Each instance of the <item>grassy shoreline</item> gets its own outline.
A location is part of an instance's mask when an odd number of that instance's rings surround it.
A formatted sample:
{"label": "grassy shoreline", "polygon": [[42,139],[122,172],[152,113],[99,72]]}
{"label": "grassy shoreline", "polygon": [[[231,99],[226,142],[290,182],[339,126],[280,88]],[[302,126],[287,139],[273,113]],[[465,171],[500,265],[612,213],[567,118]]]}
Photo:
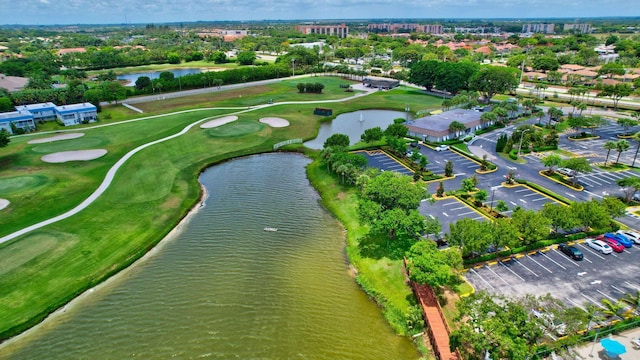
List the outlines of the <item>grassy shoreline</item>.
{"label": "grassy shoreline", "polygon": [[[0,287],[4,290],[0,302],[3,312],[0,322],[0,340],[12,337],[37,324],[73,299],[128,267],[151,250],[172,231],[197,203],[201,193],[198,175],[208,167],[241,156],[270,152],[274,143],[293,138],[309,139],[317,135],[320,119],[311,113],[316,104],[294,104],[254,110],[240,115],[236,123],[225,125],[225,131],[195,127],[184,135],[142,150],[124,164],[105,193],[93,204],[75,216],[32,232],[0,246]],[[42,163],[39,159],[42,153],[34,150],[35,146],[26,144],[29,137],[15,138],[0,156],[0,170],[3,176],[45,173],[50,181],[51,191],[59,196],[50,198],[51,208],[39,205],[40,190],[47,187],[17,190],[11,195],[16,199],[2,217],[10,216],[23,225],[34,220],[32,216],[47,217],[73,206],[79,200],[64,196],[64,189],[85,194],[101,180],[104,173],[123,154],[140,144],[177,132],[187,124],[212,116],[222,116],[232,111],[200,111],[92,129],[79,128],[86,136],[78,141],[87,141],[89,135],[111,152],[111,156],[88,163],[66,165]],[[403,333],[403,314],[408,303],[404,274],[397,260],[363,258],[358,251],[358,234],[366,230],[352,220],[356,218],[353,207],[345,207],[343,215],[338,210],[343,205],[323,198],[323,203],[349,230],[347,238],[347,253],[351,262],[359,271],[356,281],[383,306],[385,315],[398,333]],[[439,102],[416,91],[403,90],[382,92],[331,105],[337,113],[372,108],[403,108],[406,102],[418,108]],[[292,125],[286,128],[271,128],[256,121],[263,116],[276,116],[288,119]],[[320,190],[321,177],[315,176],[314,185]],[[311,152],[294,146],[292,151]]]}

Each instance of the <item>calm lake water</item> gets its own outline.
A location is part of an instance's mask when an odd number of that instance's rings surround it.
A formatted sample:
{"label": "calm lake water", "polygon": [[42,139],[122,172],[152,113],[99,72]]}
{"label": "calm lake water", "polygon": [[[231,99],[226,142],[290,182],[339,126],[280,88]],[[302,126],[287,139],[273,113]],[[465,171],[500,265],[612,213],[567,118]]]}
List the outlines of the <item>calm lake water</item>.
{"label": "calm lake water", "polygon": [[[406,118],[407,112],[380,110],[362,110],[339,115],[330,122],[322,123],[318,135],[315,139],[305,142],[304,145],[313,149],[322,149],[325,141],[332,135],[338,133],[348,135],[350,140],[350,144],[353,145],[360,141],[360,136],[368,129],[376,127],[381,127],[383,131],[397,118]],[[410,115],[409,119],[414,118]]]}
{"label": "calm lake water", "polygon": [[[130,82],[124,85],[126,86],[134,86],[137,79],[142,76],[146,76],[153,80],[159,78],[161,71],[156,71],[152,72],[147,72],[135,73],[119,75],[117,77],[118,80],[126,80]],[[179,77],[191,74],[197,74],[202,71],[198,68],[183,68],[177,69],[165,70],[173,73],[176,78]]]}
{"label": "calm lake water", "polygon": [[[210,194],[204,205],[188,222],[177,237],[165,244],[158,253],[111,283],[98,289],[59,316],[19,339],[0,348],[0,359],[195,359],[418,359],[418,354],[408,339],[394,335],[375,304],[367,298],[349,274],[344,251],[344,235],[341,226],[319,205],[319,197],[306,179],[304,168],[309,162],[308,158],[293,154],[268,154],[234,160],[210,168],[200,178]],[[278,227],[278,232],[265,232],[264,227]]]}

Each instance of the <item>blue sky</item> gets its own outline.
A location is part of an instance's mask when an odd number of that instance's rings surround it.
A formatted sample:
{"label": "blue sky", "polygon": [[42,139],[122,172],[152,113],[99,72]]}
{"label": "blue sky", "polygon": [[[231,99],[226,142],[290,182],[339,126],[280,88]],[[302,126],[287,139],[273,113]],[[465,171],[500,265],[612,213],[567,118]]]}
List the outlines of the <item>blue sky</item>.
{"label": "blue sky", "polygon": [[147,23],[234,20],[346,19],[375,18],[524,18],[556,17],[576,19],[588,17],[619,16],[640,16],[640,7],[635,0],[5,0],[4,0],[0,0],[0,24],[46,25],[51,24],[93,24],[116,23]]}

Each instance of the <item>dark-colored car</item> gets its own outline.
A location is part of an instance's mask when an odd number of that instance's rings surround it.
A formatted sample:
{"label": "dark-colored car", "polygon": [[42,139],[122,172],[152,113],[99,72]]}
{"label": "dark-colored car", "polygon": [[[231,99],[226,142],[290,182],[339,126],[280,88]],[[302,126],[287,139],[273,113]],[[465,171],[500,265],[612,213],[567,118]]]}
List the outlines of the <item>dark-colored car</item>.
{"label": "dark-colored car", "polygon": [[583,255],[578,248],[575,247],[564,243],[558,245],[558,249],[564,253],[568,256],[577,261],[581,260],[583,259]]}

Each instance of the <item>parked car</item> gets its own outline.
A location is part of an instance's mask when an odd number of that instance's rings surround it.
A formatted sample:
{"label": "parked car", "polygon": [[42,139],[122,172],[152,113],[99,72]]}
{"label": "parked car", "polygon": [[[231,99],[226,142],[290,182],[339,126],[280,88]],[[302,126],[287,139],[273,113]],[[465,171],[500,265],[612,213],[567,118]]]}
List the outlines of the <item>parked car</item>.
{"label": "parked car", "polygon": [[564,253],[568,256],[577,261],[579,261],[583,259],[583,255],[577,247],[569,245],[565,243],[563,243],[558,245],[558,249]]}
{"label": "parked car", "polygon": [[640,234],[636,232],[629,230],[618,230],[616,233],[624,236],[631,240],[636,244],[640,244]]}
{"label": "parked car", "polygon": [[575,175],[575,171],[571,169],[565,168],[558,168],[556,171],[561,174],[566,176],[570,177]]}
{"label": "parked car", "polygon": [[450,149],[448,145],[438,145],[438,146],[434,148],[434,150],[439,152],[442,151]]}
{"label": "parked car", "polygon": [[612,252],[612,248],[606,243],[601,240],[592,239],[588,238],[590,239],[586,239],[585,243],[591,248],[604,254],[611,254]]}
{"label": "parked car", "polygon": [[621,244],[626,248],[629,248],[633,246],[633,241],[629,239],[623,235],[614,233],[605,233],[604,236],[607,237],[612,238],[617,241]]}
{"label": "parked car", "polygon": [[620,253],[624,251],[624,246],[621,244],[616,240],[611,238],[605,237],[602,235],[597,238],[597,239],[602,241],[606,243],[611,247],[614,252]]}

